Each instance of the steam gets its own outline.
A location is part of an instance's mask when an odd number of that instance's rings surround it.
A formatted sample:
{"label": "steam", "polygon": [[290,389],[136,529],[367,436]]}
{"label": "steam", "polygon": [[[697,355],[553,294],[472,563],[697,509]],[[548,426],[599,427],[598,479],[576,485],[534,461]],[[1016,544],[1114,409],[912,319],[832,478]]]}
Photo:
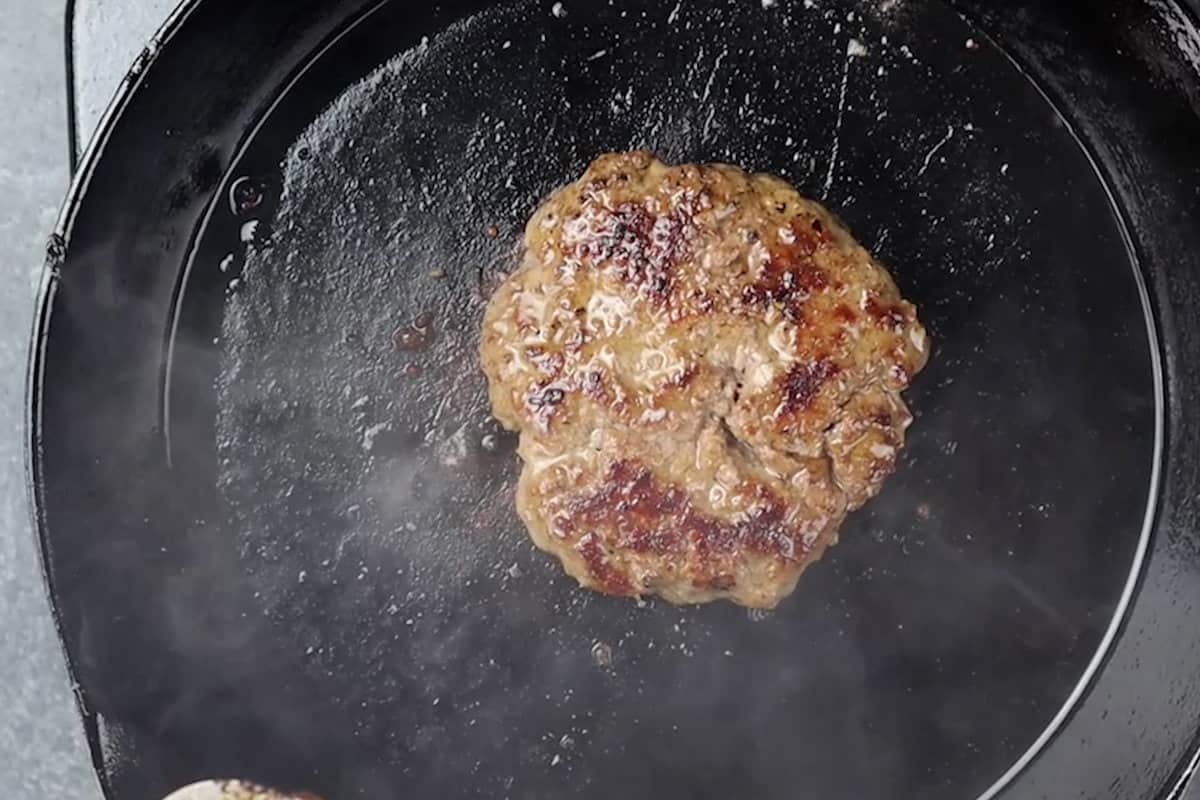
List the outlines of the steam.
{"label": "steam", "polygon": [[[1042,355],[1039,327],[1022,318],[1011,269],[1032,259],[1022,237],[1060,235],[1011,183],[1027,153],[1007,151],[943,96],[975,89],[923,62],[915,34],[935,28],[967,41],[964,23],[938,5],[827,3],[682,4],[629,24],[613,9],[558,6],[552,15],[516,5],[466,19],[398,57],[347,91],[302,134],[283,161],[283,190],[270,245],[253,249],[225,314],[218,428],[220,491],[263,625],[291,645],[287,654],[372,766],[378,785],[424,797],[471,790],[486,796],[546,797],[650,787],[741,796],[792,796],[816,782],[839,786],[845,796],[887,796],[897,786],[924,786],[928,798],[979,792],[1040,729],[1050,710],[1017,703],[981,720],[970,711],[1032,686],[1055,698],[1074,680],[1071,661],[1046,642],[1087,641],[1103,608],[1082,608],[1054,588],[1050,514],[1071,529],[1096,515],[1063,487],[1016,484],[990,465],[1015,463],[1009,444],[1050,425],[1081,447],[1095,403],[1082,386],[1053,386],[1059,365]],[[684,609],[604,598],[581,591],[530,543],[513,511],[514,441],[492,421],[477,360],[478,328],[490,284],[514,263],[524,220],[550,190],[575,177],[596,154],[644,146],[675,162],[721,160],[786,176],[811,195],[823,186],[863,241],[873,240],[930,329],[936,354],[909,400],[918,415],[906,461],[880,499],[847,523],[841,544],[807,573],[786,607],[762,619],[726,605]],[[436,333],[418,347],[395,347],[395,332],[425,317]],[[1030,359],[1022,396],[996,378],[1013,359]],[[955,785],[929,782],[933,763],[954,762]],[[893,105],[892,84],[909,86],[909,105]],[[1014,607],[1033,618],[1012,624]]]}

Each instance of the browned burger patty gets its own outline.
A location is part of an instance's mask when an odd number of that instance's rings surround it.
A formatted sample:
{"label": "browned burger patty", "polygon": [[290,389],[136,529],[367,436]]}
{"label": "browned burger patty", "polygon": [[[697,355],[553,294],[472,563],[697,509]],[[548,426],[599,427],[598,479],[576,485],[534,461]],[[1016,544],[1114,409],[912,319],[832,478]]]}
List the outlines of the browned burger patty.
{"label": "browned burger patty", "polygon": [[516,506],[537,546],[559,557],[567,571],[587,587],[620,597],[656,594],[676,604],[725,599],[750,607],[771,608],[794,589],[800,573],[834,541],[843,518],[875,495],[894,467],[911,417],[899,393],[926,363],[929,340],[887,273],[829,212],[777,178],[722,165],[666,166],[644,151],[602,156],[577,181],[553,194],[528,222],[522,265],[494,294],[485,316],[481,351],[494,413],[504,426],[520,432],[521,473]]}

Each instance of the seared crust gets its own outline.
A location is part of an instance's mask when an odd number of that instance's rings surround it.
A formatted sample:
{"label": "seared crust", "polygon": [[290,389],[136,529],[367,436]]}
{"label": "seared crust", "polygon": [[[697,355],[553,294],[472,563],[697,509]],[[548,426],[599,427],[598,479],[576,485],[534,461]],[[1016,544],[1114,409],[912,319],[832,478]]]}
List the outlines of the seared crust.
{"label": "seared crust", "polygon": [[772,607],[792,590],[801,572],[833,542],[845,514],[873,497],[892,470],[912,417],[898,394],[927,361],[928,341],[911,304],[902,299],[888,274],[826,209],[801,197],[782,180],[721,165],[666,166],[644,151],[600,157],[581,179],[552,195],[527,224],[523,264],[496,292],[485,315],[481,353],[494,413],[504,426],[521,432],[522,471],[516,504],[534,539],[584,585],[614,595],[656,594],[679,604],[726,598],[751,607]]}

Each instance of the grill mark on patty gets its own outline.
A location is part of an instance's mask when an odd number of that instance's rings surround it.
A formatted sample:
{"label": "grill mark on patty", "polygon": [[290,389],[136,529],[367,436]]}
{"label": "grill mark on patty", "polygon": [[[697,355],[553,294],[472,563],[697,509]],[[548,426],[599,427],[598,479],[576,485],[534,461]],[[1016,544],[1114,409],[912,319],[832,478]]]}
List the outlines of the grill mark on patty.
{"label": "grill mark on patty", "polygon": [[636,594],[628,578],[619,570],[615,568],[609,563],[607,554],[594,534],[587,534],[577,543],[577,548],[587,565],[590,573],[605,593],[616,596],[632,596]]}
{"label": "grill mark on patty", "polygon": [[829,275],[818,266],[814,258],[815,254],[833,241],[819,221],[798,217],[789,225],[790,239],[781,239],[758,278],[743,290],[743,302],[754,307],[763,307],[773,303],[782,306],[785,316],[797,323],[802,317],[804,303],[815,293],[829,287]]}
{"label": "grill mark on patty", "polygon": [[695,227],[696,201],[689,193],[680,193],[665,213],[656,213],[645,205],[627,202],[610,209],[603,206],[598,196],[589,198],[583,212],[564,228],[564,242],[568,253],[582,262],[610,270],[620,280],[642,291],[653,303],[662,304],[673,292],[675,267],[690,255],[690,239]]}
{"label": "grill mark on patty", "polygon": [[903,306],[897,304],[889,304],[881,303],[874,298],[869,298],[865,304],[865,312],[881,324],[886,324],[898,329],[908,322]]}
{"label": "grill mark on patty", "polygon": [[841,370],[837,365],[826,359],[819,359],[815,361],[796,364],[784,375],[780,378],[780,388],[782,399],[779,416],[790,416],[807,410],[824,384]]}
{"label": "grill mark on patty", "polygon": [[598,490],[575,500],[557,520],[558,527],[567,537],[582,534],[577,547],[588,565],[593,579],[607,590],[613,578],[597,536],[611,547],[639,554],[666,557],[692,554],[693,584],[708,587],[715,580],[724,583],[723,561],[737,552],[750,552],[789,561],[805,558],[812,547],[786,525],[784,504],[767,488],[758,484],[747,490],[759,504],[737,522],[725,522],[699,511],[682,488],[659,481],[645,465],[635,460],[620,460],[611,465]]}

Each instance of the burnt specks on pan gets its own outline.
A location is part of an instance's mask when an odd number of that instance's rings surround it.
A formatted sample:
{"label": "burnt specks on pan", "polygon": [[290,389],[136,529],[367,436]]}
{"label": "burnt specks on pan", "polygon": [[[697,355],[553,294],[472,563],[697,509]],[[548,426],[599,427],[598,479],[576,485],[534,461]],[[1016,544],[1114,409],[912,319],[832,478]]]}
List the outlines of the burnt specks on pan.
{"label": "burnt specks on pan", "polygon": [[392,341],[394,348],[399,351],[415,352],[427,349],[436,336],[432,314],[423,313],[409,323],[401,326],[393,332]]}
{"label": "burnt specks on pan", "polygon": [[[495,416],[522,436],[518,452],[525,461],[516,502],[536,544],[556,555],[584,586],[620,596],[654,593],[679,604],[725,598],[753,607],[772,607],[792,589],[802,570],[832,542],[847,509],[874,495],[893,468],[908,416],[897,396],[893,431],[862,428],[857,418],[885,411],[927,358],[925,334],[884,269],[852,239],[834,216],[778,179],[723,165],[668,166],[644,151],[602,156],[575,182],[552,194],[527,223],[522,264],[495,293],[485,315],[481,353]],[[881,399],[855,403],[866,392]]]}

